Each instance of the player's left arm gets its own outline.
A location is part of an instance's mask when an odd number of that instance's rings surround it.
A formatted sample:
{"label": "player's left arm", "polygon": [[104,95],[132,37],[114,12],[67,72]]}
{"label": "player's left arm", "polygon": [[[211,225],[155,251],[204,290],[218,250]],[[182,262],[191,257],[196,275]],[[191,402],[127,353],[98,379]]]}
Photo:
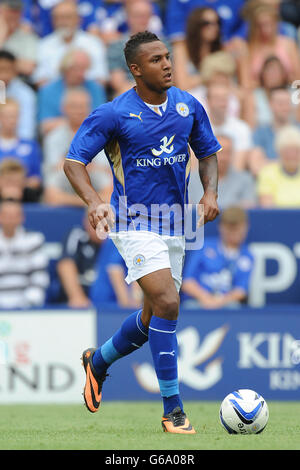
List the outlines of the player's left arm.
{"label": "player's left arm", "polygon": [[199,203],[201,205],[203,205],[203,219],[204,224],[215,219],[220,213],[217,201],[218,193],[218,169],[217,156],[215,152],[213,154],[205,158],[199,159],[199,174],[204,190],[204,194]]}

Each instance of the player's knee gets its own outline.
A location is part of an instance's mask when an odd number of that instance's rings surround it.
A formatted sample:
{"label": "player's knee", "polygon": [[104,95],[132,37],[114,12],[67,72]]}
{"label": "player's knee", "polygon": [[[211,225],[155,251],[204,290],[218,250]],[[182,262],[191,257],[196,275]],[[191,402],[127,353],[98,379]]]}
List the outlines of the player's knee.
{"label": "player's knee", "polygon": [[171,295],[167,293],[163,293],[163,294],[156,296],[153,307],[153,315],[170,320],[176,320],[178,316],[179,310],[179,304],[180,302],[178,293]]}

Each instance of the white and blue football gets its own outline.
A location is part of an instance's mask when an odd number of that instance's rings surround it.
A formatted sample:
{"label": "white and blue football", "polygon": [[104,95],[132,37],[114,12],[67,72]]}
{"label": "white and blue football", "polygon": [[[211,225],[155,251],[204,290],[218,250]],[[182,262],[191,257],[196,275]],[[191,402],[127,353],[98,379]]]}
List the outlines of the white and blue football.
{"label": "white and blue football", "polygon": [[226,396],[221,404],[220,411],[220,420],[222,425],[229,434],[257,434],[262,432],[265,428],[267,424],[269,416],[269,412],[267,404],[263,397],[253,390],[247,389],[241,389],[231,393]]}

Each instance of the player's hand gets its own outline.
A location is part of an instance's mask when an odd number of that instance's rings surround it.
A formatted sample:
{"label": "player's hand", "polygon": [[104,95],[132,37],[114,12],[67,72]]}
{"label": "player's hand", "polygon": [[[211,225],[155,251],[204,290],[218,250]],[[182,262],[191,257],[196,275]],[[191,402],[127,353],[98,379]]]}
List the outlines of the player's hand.
{"label": "player's hand", "polygon": [[220,211],[217,202],[217,194],[213,192],[206,192],[203,196],[199,203],[200,205],[200,211],[199,216],[198,227],[202,226],[208,222],[212,221],[219,215]]}
{"label": "player's hand", "polygon": [[115,222],[114,212],[110,204],[102,202],[102,203],[90,206],[89,207],[88,214],[89,220],[92,226],[96,231],[96,233],[99,239],[103,239],[107,238],[108,234],[113,226]]}

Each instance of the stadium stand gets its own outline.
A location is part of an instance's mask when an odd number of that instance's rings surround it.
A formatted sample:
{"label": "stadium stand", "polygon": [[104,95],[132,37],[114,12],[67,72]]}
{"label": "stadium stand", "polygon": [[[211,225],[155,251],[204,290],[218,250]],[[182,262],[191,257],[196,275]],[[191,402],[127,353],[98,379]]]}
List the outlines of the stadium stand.
{"label": "stadium stand", "polygon": [[[55,0],[46,2],[26,0],[0,1],[0,79],[6,86],[7,104],[1,106],[2,121],[8,119],[4,112],[16,102],[20,113],[18,127],[10,142],[4,134],[5,126],[0,130],[0,157],[9,159],[0,169],[0,184],[1,200],[9,197],[25,202],[26,228],[44,232],[47,250],[51,253],[49,269],[51,281],[49,291],[57,292],[61,287],[56,267],[66,235],[75,226],[81,225],[82,207],[71,201],[74,195],[64,179],[61,163],[69,144],[81,121],[94,108],[132,84],[122,58],[122,48],[127,37],[137,29],[147,28],[165,37],[172,45],[176,85],[188,90],[202,102],[210,117],[213,128],[224,142],[224,159],[220,153],[220,204],[222,209],[236,204],[247,210],[257,232],[261,215],[269,205],[265,202],[270,190],[269,178],[290,181],[290,199],[272,204],[291,221],[289,213],[299,205],[298,167],[296,163],[290,171],[284,162],[286,154],[293,153],[288,144],[278,153],[274,143],[279,139],[279,129],[287,124],[299,125],[299,109],[297,84],[292,81],[300,77],[299,45],[297,15],[291,16],[289,2],[255,0],[227,2],[196,0],[158,2],[147,0],[125,0],[125,6],[122,2]],[[100,179],[98,187],[105,190],[105,199],[109,200],[112,179],[103,153],[91,170]],[[36,204],[28,204],[37,200],[30,191],[29,178],[40,175],[43,191]],[[192,164],[191,189],[191,202],[197,202],[197,172]],[[250,220],[249,245],[264,242],[259,234],[257,241]],[[67,193],[67,198],[58,199],[49,193],[56,186]],[[279,212],[275,211],[266,215],[276,227]],[[39,139],[31,153],[24,143],[32,142]],[[254,286],[257,273],[256,262],[257,253],[254,253]],[[216,225],[204,228],[209,236],[211,230],[216,234]],[[46,221],[50,219],[56,228],[55,236]],[[115,79],[115,70],[122,71],[123,80]],[[294,302],[297,295],[287,294],[286,301]],[[32,171],[32,166],[43,168],[41,173]],[[56,296],[51,294],[46,298],[53,303]],[[265,243],[270,243],[272,237],[266,234]],[[294,149],[295,163],[299,152]],[[227,148],[233,145],[233,156]],[[295,279],[299,278],[298,270]]]}

